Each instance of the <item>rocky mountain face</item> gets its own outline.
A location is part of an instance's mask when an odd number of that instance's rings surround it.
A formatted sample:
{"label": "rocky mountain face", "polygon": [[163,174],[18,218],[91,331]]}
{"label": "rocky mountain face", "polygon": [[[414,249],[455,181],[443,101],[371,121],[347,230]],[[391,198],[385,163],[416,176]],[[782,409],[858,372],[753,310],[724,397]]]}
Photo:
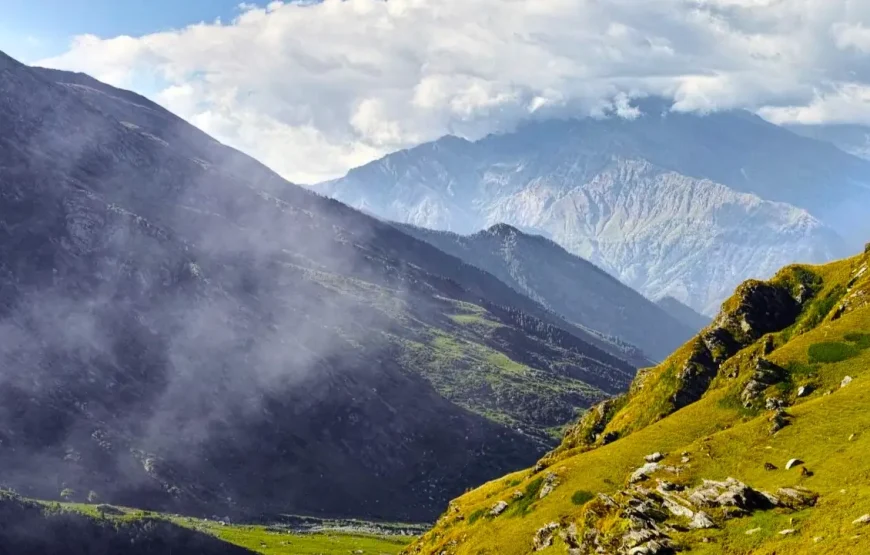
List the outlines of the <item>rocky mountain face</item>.
{"label": "rocky mountain face", "polygon": [[636,348],[614,343],[567,322],[490,275],[349,207],[289,184],[257,162],[221,144],[146,99],[80,75],[30,68],[0,54],[0,485],[34,497],[84,499],[93,494],[110,503],[167,510],[231,514],[294,512],[407,520],[429,520],[448,498],[470,485],[530,462],[553,443],[552,430],[573,418],[577,410],[627,387],[636,365],[648,363]]}
{"label": "rocky mountain face", "polygon": [[346,177],[316,186],[316,190],[384,218],[417,226],[468,234],[501,222],[547,237],[601,267],[650,298],[672,296],[707,316],[715,313],[721,300],[744,278],[767,276],[791,261],[818,262],[843,254],[843,241],[855,248],[870,229],[864,210],[870,200],[870,164],[826,143],[802,137],[741,111],[701,116],[669,112],[666,106],[649,100],[641,105],[644,114],[633,120],[610,118],[531,123],[510,134],[490,136],[474,143],[451,137],[393,154],[350,172]]}
{"label": "rocky mountain face", "polygon": [[657,305],[675,319],[696,332],[710,324],[711,319],[698,313],[675,298],[668,296],[655,301]]}
{"label": "rocky mountain face", "polygon": [[639,373],[627,395],[610,399],[587,412],[565,435],[564,443],[528,469],[491,481],[451,502],[435,527],[404,552],[408,554],[469,555],[483,553],[518,555],[537,552],[572,555],[706,553],[862,553],[870,518],[870,489],[861,478],[867,470],[853,461],[866,459],[870,444],[863,430],[870,424],[867,402],[870,384],[870,244],[861,255],[819,266],[794,265],[784,268],[768,281],[750,280],[741,285],[723,305],[721,313],[696,338],[659,365]]}
{"label": "rocky mountain face", "polygon": [[694,327],[684,324],[638,293],[596,266],[568,252],[554,242],[541,236],[528,235],[509,225],[498,224],[485,230],[466,236],[445,232],[434,231],[407,225],[399,225],[400,229],[492,274],[513,288],[563,316],[566,320],[630,342],[659,361],[687,340],[702,326]]}

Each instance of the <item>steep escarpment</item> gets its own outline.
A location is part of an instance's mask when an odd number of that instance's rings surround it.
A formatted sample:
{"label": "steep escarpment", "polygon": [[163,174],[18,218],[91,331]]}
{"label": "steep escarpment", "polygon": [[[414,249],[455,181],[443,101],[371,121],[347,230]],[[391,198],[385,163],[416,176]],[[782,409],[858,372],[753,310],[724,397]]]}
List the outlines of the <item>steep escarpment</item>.
{"label": "steep escarpment", "polygon": [[[595,406],[566,437],[565,444],[533,468],[488,483],[454,501],[434,529],[407,551],[411,553],[479,554],[562,553],[766,553],[861,552],[870,515],[870,493],[860,461],[870,452],[867,403],[870,384],[870,306],[864,301],[870,293],[870,252],[823,266],[787,267],[769,282],[746,282],[725,304],[715,322],[669,361],[640,375],[627,396]],[[703,370],[703,384],[694,389],[676,372],[692,363]],[[686,396],[682,408],[674,399],[681,394]]]}
{"label": "steep escarpment", "polygon": [[430,520],[447,500],[470,485],[529,464],[552,445],[554,429],[573,419],[577,411],[628,386],[635,368],[622,357],[642,359],[637,349],[616,345],[571,324],[482,271],[341,204],[291,185],[253,160],[222,145],[146,99],[82,76],[30,68],[0,54],[0,484],[36,498],[55,499],[64,491],[73,502],[95,497],[119,504],[178,512],[256,515],[295,512],[408,520]]}

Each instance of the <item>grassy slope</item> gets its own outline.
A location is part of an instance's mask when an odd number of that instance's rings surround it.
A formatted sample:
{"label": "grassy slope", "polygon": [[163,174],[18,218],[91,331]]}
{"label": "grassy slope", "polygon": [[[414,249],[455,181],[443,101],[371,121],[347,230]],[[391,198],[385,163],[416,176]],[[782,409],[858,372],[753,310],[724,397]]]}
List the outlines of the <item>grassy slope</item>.
{"label": "grassy slope", "polygon": [[[815,298],[805,306],[795,325],[752,343],[726,362],[702,399],[668,416],[664,393],[676,384],[667,375],[675,360],[686,358],[685,348],[643,377],[644,387],[636,386],[607,428],[622,430],[623,438],[604,446],[576,445],[548,457],[549,469],[523,471],[489,483],[454,501],[434,529],[408,551],[413,553],[484,554],[512,555],[530,552],[534,532],[549,521],[566,525],[583,517],[585,495],[577,492],[613,493],[626,488],[628,474],[643,464],[643,456],[658,451],[669,453],[666,464],[679,464],[684,450],[692,459],[678,479],[692,486],[704,479],[737,478],[756,488],[771,491],[784,486],[803,485],[821,495],[818,505],[793,514],[783,510],[761,511],[747,517],[726,521],[721,529],[678,534],[674,539],[697,553],[793,553],[870,552],[865,542],[869,530],[860,530],[851,522],[870,511],[870,432],[870,327],[870,268],[855,280],[857,273],[870,262],[868,254],[825,266],[804,269],[817,277]],[[765,358],[790,370],[788,378],[765,392],[795,403],[788,410],[793,423],[772,436],[768,433],[770,413],[759,408],[746,408],[739,402],[739,394],[751,374],[750,357],[769,340],[775,348]],[[558,474],[560,485],[543,501],[527,495],[518,501],[511,501],[512,492],[530,487],[533,494],[540,486],[540,478],[551,472]],[[798,470],[784,471],[785,462],[794,457],[804,460],[814,476],[802,476]],[[513,506],[496,518],[484,513],[499,500],[510,501]],[[565,544],[560,539],[541,553],[566,553]],[[796,400],[796,389],[802,385],[812,385],[813,393]],[[834,316],[843,300],[850,308],[837,320]],[[856,380],[842,390],[839,384],[847,374]],[[789,527],[798,530],[793,536],[781,537],[778,532]],[[776,471],[764,470],[765,461],[778,466]],[[757,534],[746,535],[746,529],[761,528]]]}
{"label": "grassy slope", "polygon": [[[534,337],[476,304],[440,297],[437,310],[446,316],[435,320],[428,314],[424,319],[412,313],[402,299],[401,293],[363,282],[320,272],[317,277],[324,284],[375,308],[394,323],[393,331],[384,338],[396,346],[396,360],[409,371],[422,375],[441,395],[460,406],[496,422],[519,429],[552,446],[553,433],[576,416],[576,412],[606,398],[607,392],[582,380],[570,369],[594,364],[580,354],[539,337]],[[520,336],[526,343],[522,349],[531,359],[521,362],[506,354]],[[623,375],[607,389],[618,391],[629,378]]]}
{"label": "grassy slope", "polygon": [[333,555],[353,553],[357,552],[380,555],[392,555],[398,553],[414,539],[409,536],[392,535],[387,536],[359,533],[331,532],[315,533],[293,533],[278,527],[233,524],[226,526],[214,521],[148,512],[132,509],[114,507],[126,513],[122,515],[103,515],[97,509],[97,505],[77,503],[44,503],[49,510],[57,510],[78,513],[94,518],[110,519],[122,530],[125,524],[147,519],[162,519],[182,527],[213,536],[225,542],[265,555]]}

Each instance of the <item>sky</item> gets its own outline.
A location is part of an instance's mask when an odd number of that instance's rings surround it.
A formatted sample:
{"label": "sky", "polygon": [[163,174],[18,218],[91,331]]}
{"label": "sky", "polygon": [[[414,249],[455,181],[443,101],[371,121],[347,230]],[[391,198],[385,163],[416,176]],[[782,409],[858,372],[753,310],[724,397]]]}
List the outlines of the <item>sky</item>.
{"label": "sky", "polygon": [[475,139],[492,132],[508,131],[529,118],[601,116],[634,117],[633,99],[655,94],[671,100],[674,110],[704,112],[735,108],[749,109],[774,122],[870,124],[870,0],[434,0],[297,0],[240,4],[223,0],[42,1],[1,0],[0,48],[28,63],[85,72],[111,84],[141,92],[221,140],[256,157],[292,181],[310,183],[340,176],[347,170],[388,153],[449,134]]}
{"label": "sky", "polygon": [[30,0],[0,0],[2,15],[0,19],[0,49],[22,61],[30,63],[45,58],[62,54],[68,47],[75,36],[89,34],[107,38],[123,35],[140,36],[155,32],[182,28],[189,25],[202,22],[212,22],[218,19],[230,20],[240,14],[239,0],[43,0],[37,4]]}

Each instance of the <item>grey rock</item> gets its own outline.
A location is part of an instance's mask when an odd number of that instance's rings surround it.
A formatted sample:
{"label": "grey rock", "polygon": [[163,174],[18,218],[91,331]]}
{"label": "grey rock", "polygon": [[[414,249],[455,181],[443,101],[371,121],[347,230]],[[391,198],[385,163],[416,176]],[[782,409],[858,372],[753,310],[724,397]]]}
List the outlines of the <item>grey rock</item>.
{"label": "grey rock", "polygon": [[538,529],[535,534],[532,542],[534,551],[540,551],[549,547],[553,544],[555,532],[559,527],[558,523],[552,522]]}
{"label": "grey rock", "polygon": [[655,462],[648,462],[636,470],[630,475],[629,482],[633,484],[647,479],[654,473],[661,469],[661,465]]}
{"label": "grey rock", "polygon": [[661,461],[665,458],[664,454],[660,452],[656,452],[645,457],[645,461],[648,463],[656,463]]}
{"label": "grey rock", "polygon": [[694,529],[708,529],[713,528],[716,526],[714,521],[703,511],[698,511],[700,512],[695,513],[690,523],[689,524],[689,528]]}
{"label": "grey rock", "polygon": [[503,501],[499,501],[495,504],[494,504],[490,511],[490,516],[497,516],[503,513],[509,506],[507,502]]}

